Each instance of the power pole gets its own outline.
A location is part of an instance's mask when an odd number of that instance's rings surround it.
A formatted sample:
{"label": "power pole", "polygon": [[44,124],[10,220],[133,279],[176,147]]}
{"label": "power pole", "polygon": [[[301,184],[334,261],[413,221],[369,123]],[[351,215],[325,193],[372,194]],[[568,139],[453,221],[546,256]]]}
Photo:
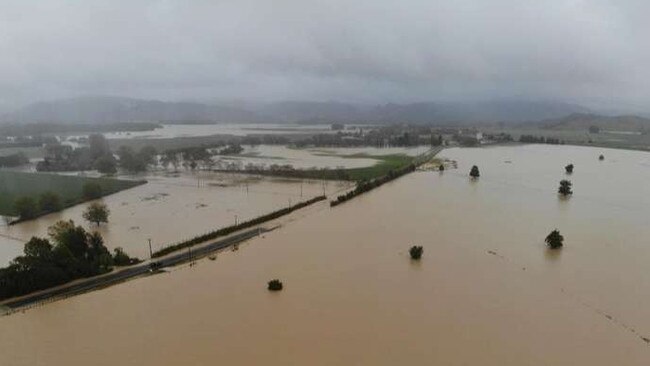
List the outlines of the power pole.
{"label": "power pole", "polygon": [[151,238],[148,239],[148,240],[150,255],[150,259],[152,259],[153,253],[152,254],[152,249]]}

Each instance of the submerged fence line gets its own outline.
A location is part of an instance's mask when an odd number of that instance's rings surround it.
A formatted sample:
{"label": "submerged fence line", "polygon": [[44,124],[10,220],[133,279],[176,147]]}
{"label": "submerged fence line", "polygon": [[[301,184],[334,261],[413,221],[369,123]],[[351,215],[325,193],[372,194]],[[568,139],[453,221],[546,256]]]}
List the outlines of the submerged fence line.
{"label": "submerged fence line", "polygon": [[234,232],[254,226],[280,217],[288,214],[292,212],[326,199],[326,195],[322,195],[313,198],[279,210],[274,211],[268,214],[234,225],[215,230],[175,244],[168,246],[157,251],[152,254],[152,258],[157,258],[188,247],[223,236],[228,235]]}

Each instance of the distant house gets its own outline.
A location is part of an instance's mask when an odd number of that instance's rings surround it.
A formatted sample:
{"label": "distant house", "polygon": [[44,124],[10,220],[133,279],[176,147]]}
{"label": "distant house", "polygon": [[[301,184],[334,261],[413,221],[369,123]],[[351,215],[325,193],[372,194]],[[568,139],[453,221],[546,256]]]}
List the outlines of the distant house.
{"label": "distant house", "polygon": [[466,129],[464,130],[459,130],[457,134],[455,134],[454,138],[460,145],[467,146],[474,146],[484,143],[484,138],[483,133],[477,130],[473,129]]}

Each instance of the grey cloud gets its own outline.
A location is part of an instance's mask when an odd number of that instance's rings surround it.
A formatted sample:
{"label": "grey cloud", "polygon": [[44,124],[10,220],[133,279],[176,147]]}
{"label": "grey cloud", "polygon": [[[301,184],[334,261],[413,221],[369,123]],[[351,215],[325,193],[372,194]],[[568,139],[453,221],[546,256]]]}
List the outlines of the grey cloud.
{"label": "grey cloud", "polygon": [[587,102],[596,100],[643,105],[650,96],[650,74],[646,66],[650,60],[650,44],[645,39],[650,27],[644,18],[650,8],[644,1],[566,0],[502,0],[390,1],[386,0],[330,1],[285,0],[265,1],[137,1],[47,1],[33,2],[0,0],[0,108],[36,100],[90,94],[108,94],[150,98],[214,100],[219,99],[324,99],[376,102],[472,98],[481,99],[512,97],[562,99]]}

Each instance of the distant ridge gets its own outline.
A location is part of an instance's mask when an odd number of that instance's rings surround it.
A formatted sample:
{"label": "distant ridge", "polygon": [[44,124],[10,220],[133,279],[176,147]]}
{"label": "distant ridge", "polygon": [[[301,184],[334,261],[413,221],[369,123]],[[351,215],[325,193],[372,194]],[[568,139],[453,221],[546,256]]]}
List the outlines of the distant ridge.
{"label": "distant ridge", "polygon": [[577,105],[559,102],[506,100],[502,101],[468,102],[428,102],[401,104],[391,103],[379,105],[367,105],[339,102],[286,101],[266,104],[250,104],[245,107],[235,107],[217,104],[190,102],[173,102],[117,97],[94,96],[34,103],[11,113],[0,116],[0,122],[9,123],[70,123],[95,124],[140,122],[159,123],[262,123],[266,122],[285,123],[393,123],[442,124],[535,121],[558,118],[577,113],[590,113],[588,109]]}
{"label": "distant ridge", "polygon": [[33,103],[12,113],[5,114],[0,120],[4,122],[25,123],[84,123],[88,124],[101,123],[150,122],[261,122],[259,116],[255,113],[237,108],[189,102],[168,102],[117,97],[105,97],[86,97]]}
{"label": "distant ridge", "polygon": [[576,113],[560,118],[541,121],[539,123],[542,128],[552,129],[573,130],[588,130],[592,125],[602,130],[610,130],[636,132],[642,132],[650,130],[650,119],[633,115],[611,116],[606,116],[594,114],[582,113]]}

